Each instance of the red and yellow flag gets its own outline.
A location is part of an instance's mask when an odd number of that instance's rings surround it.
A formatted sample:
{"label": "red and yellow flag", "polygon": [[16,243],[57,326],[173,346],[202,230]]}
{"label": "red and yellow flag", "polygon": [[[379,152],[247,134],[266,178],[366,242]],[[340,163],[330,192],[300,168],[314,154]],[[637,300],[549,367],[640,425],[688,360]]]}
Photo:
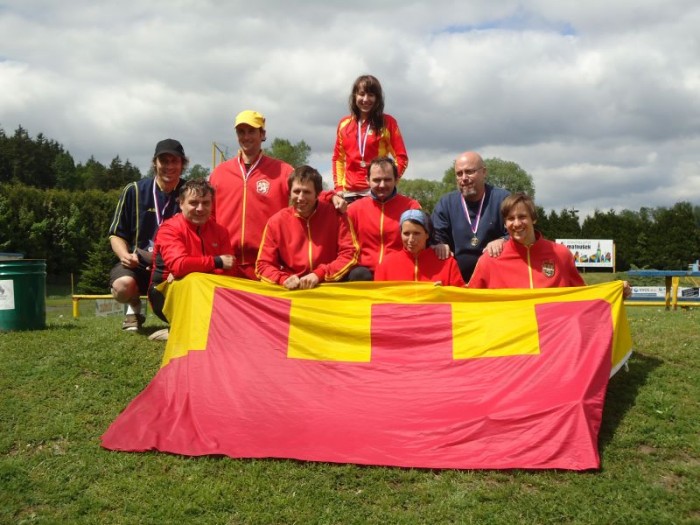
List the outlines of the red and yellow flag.
{"label": "red and yellow flag", "polygon": [[632,346],[619,282],[582,288],[523,290],[467,290],[421,283],[365,283],[325,284],[313,290],[288,292],[281,287],[226,277],[194,274],[169,286],[165,310],[172,323],[162,367],[146,389],[132,401],[101,438],[104,448],[131,451],[157,450],[187,455],[220,454],[238,458],[269,457],[332,462],[435,468],[555,468],[580,470],[600,467],[597,443],[608,378],[628,357]]}

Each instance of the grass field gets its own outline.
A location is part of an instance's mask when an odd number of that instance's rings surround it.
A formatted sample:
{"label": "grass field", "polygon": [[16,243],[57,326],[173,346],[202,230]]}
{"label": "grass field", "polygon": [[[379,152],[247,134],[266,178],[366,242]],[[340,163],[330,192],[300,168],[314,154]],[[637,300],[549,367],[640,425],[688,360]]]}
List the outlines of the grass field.
{"label": "grass field", "polygon": [[[99,437],[129,401],[143,389],[158,369],[164,343],[148,341],[143,335],[120,332],[120,317],[99,318],[91,315],[92,303],[83,303],[81,319],[73,321],[68,298],[52,296],[48,302],[48,330],[19,333],[0,333],[0,523],[344,523],[543,523],[620,524],[700,523],[700,309],[667,312],[660,308],[628,308],[636,352],[628,366],[610,381],[600,439],[602,468],[597,472],[533,471],[444,471],[340,465],[279,460],[236,460],[218,457],[190,458],[158,453],[117,453],[100,449]],[[161,327],[149,318],[151,330]]]}

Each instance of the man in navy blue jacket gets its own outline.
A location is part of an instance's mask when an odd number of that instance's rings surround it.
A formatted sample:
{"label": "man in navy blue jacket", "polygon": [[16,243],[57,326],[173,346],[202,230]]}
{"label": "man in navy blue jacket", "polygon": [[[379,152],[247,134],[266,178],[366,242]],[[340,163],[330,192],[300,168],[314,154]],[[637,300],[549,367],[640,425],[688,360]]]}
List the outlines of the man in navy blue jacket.
{"label": "man in navy blue jacket", "polygon": [[455,170],[457,190],[442,196],[434,209],[432,217],[434,229],[433,248],[438,256],[443,259],[453,252],[465,282],[469,281],[478,260],[482,253],[486,252],[495,257],[500,255],[507,232],[500,211],[501,202],[510,193],[506,190],[486,184],[487,170],[480,155],[474,152],[466,152],[459,155],[455,162]]}
{"label": "man in navy blue jacket", "polygon": [[153,159],[154,177],[141,179],[126,186],[122,192],[109,231],[110,245],[119,262],[111,269],[109,281],[112,295],[118,302],[127,304],[127,314],[122,325],[123,330],[138,331],[146,318],[140,313],[140,296],[147,293],[153,249],[153,240],[160,224],[180,211],[177,199],[180,187],[183,183],[181,176],[188,163],[183,147],[176,139],[165,139],[157,143]]}

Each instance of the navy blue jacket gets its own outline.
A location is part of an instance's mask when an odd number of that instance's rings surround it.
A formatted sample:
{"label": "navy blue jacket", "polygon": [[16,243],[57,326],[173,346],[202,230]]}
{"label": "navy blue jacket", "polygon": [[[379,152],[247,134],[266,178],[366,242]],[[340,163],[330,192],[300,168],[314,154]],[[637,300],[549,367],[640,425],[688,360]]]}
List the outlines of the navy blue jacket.
{"label": "navy blue jacket", "polygon": [[[465,282],[469,281],[478,260],[487,244],[496,239],[506,236],[507,232],[500,211],[501,202],[510,194],[507,190],[485,184],[485,195],[480,222],[476,233],[479,243],[475,246],[471,245],[473,234],[465,216],[462,204],[463,198],[459,191],[454,191],[442,196],[435,208],[432,215],[434,231],[433,239],[436,244],[447,243],[454,254]],[[479,207],[479,202],[473,203],[467,203],[472,225],[476,225],[476,217]]]}
{"label": "navy blue jacket", "polygon": [[[116,236],[125,240],[132,252],[137,248],[151,252],[153,248],[153,240],[158,228],[157,217],[153,195],[155,180],[149,177],[129,184],[122,190],[109,231],[109,236]],[[181,179],[177,187],[170,193],[165,193],[155,186],[158,208],[161,212],[161,222],[173,216],[180,211],[177,196],[184,181]]]}

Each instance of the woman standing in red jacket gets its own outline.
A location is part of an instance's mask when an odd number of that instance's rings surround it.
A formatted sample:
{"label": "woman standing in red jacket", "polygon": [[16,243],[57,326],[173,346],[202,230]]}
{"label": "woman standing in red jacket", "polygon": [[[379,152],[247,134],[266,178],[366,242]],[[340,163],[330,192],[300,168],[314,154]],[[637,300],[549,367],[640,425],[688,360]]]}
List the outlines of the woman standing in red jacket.
{"label": "woman standing in red jacket", "polygon": [[396,161],[399,177],[403,174],[408,164],[408,158],[402,136],[396,120],[391,116],[384,113],[384,96],[380,82],[376,77],[369,75],[362,75],[355,80],[349,100],[351,114],[342,118],[338,124],[336,140],[332,161],[333,176],[335,191],[342,193],[348,203],[369,193],[369,186],[367,180],[367,168],[372,160],[377,157],[392,156]]}
{"label": "woman standing in red jacket", "polygon": [[401,237],[403,245],[403,250],[387,254],[375,270],[374,281],[426,281],[447,286],[465,286],[457,261],[451,256],[444,260],[439,259],[432,248],[427,248],[432,229],[429,215],[421,210],[413,209],[404,212],[400,218]]}

